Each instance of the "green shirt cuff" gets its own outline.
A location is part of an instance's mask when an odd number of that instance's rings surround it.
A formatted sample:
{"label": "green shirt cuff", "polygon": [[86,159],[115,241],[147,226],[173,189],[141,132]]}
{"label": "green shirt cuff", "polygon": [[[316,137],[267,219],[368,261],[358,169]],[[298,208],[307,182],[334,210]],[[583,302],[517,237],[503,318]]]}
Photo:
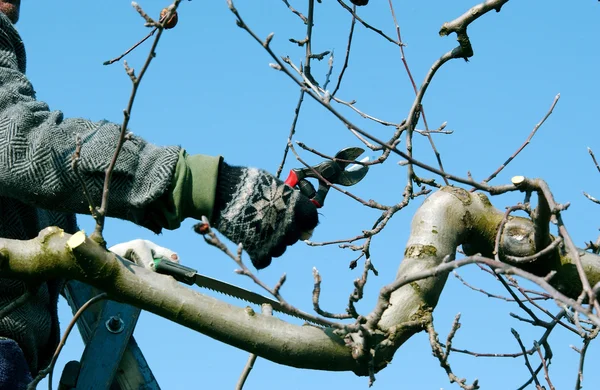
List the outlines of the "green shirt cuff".
{"label": "green shirt cuff", "polygon": [[186,218],[192,218],[200,220],[202,216],[206,216],[210,221],[213,215],[219,166],[222,157],[218,156],[194,155],[189,155],[185,150],[181,150],[171,185],[162,202],[157,205],[160,210],[163,227],[170,230],[178,228]]}

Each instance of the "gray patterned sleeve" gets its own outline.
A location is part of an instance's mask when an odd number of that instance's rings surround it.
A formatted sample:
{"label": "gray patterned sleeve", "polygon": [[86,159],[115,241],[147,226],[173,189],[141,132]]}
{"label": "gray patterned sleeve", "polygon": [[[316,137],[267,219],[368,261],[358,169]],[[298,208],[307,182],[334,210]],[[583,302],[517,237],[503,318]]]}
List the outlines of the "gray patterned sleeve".
{"label": "gray patterned sleeve", "polygon": [[[82,189],[71,167],[71,161],[76,145],[76,134],[82,139],[80,171],[94,199],[100,202],[105,170],[113,154],[120,130],[120,126],[106,121],[94,122],[82,119],[65,119],[60,111],[50,111],[47,104],[36,100],[34,89],[25,75],[25,51],[19,35],[4,15],[0,15],[0,196],[14,198],[37,207],[53,210],[77,213],[89,213],[88,204],[83,195]],[[114,171],[109,210],[111,216],[130,220],[157,231],[157,226],[150,226],[148,205],[159,198],[169,187],[179,155],[180,147],[157,147],[133,135],[125,143]]]}

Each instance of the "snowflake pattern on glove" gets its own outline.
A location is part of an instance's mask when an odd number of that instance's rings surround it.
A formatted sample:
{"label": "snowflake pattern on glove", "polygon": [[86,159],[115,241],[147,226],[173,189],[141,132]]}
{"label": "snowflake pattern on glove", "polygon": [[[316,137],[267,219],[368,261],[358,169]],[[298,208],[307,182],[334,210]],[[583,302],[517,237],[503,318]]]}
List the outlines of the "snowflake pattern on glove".
{"label": "snowflake pattern on glove", "polygon": [[260,184],[260,188],[258,192],[262,194],[262,198],[252,205],[256,209],[255,221],[262,221],[262,226],[274,229],[277,223],[277,218],[288,206],[283,198],[290,198],[285,194],[286,190],[286,186],[279,185],[272,179],[270,184]]}
{"label": "snowflake pattern on glove", "polygon": [[225,205],[215,222],[214,227],[234,243],[241,243],[244,249],[249,255],[255,267],[260,269],[270,264],[273,249],[281,246],[286,235],[294,223],[294,206],[299,196],[299,192],[291,188],[267,172],[253,168],[241,169],[241,174],[231,196],[231,201]]}

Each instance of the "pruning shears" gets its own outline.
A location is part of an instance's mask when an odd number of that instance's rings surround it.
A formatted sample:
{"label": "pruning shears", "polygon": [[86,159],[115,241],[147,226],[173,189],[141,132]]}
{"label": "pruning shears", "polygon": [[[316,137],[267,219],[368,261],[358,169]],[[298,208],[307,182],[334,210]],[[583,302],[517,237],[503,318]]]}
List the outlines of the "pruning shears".
{"label": "pruning shears", "polygon": [[[285,182],[289,186],[298,188],[304,195],[308,197],[317,208],[321,208],[324,204],[328,192],[331,184],[346,186],[351,186],[356,184],[362,180],[368,171],[368,167],[364,165],[353,167],[346,169],[350,163],[351,165],[365,150],[359,147],[349,147],[339,151],[332,160],[325,161],[312,167],[299,168],[291,170]],[[314,178],[318,179],[319,184],[318,191],[306,178]]]}
{"label": "pruning shears", "polygon": [[[322,207],[331,184],[346,186],[351,186],[361,181],[369,170],[367,166],[358,164],[347,169],[350,164],[354,164],[356,160],[365,150],[358,147],[350,147],[341,150],[332,159],[310,167],[295,169],[291,170],[285,184],[297,188],[315,204],[318,208]],[[298,311],[291,311],[279,302],[270,298],[242,288],[198,273],[195,269],[170,261],[165,258],[159,257],[153,259],[151,266],[155,272],[171,276],[180,282],[190,285],[194,284],[200,287],[205,288],[256,304],[269,304],[276,311],[302,319],[321,326],[329,326],[328,322],[321,320],[317,317],[309,317]],[[319,186],[317,190],[306,178],[318,178]]]}

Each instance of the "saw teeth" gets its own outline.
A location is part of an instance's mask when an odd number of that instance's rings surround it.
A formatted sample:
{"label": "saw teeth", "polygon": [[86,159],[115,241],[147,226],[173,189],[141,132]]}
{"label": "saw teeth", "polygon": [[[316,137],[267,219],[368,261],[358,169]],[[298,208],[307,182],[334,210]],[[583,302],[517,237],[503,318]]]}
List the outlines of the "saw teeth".
{"label": "saw teeth", "polygon": [[[273,311],[299,319],[311,324],[314,326],[324,326],[324,325],[317,323],[311,321],[307,319],[288,312],[278,310],[274,308]],[[233,295],[214,289],[207,287],[201,287],[204,289],[209,290],[221,295],[225,295],[229,297],[231,297],[250,304],[254,304],[254,303],[240,297]]]}

